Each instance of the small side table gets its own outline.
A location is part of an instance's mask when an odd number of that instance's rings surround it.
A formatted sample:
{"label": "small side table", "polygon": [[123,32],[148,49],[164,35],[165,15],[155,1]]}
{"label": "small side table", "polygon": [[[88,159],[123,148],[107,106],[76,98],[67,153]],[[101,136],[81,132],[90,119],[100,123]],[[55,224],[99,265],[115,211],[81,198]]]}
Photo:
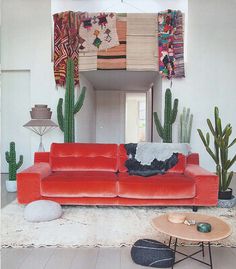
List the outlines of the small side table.
{"label": "small side table", "polygon": [[[185,257],[175,262],[174,264],[178,263],[189,258],[209,266],[212,269],[213,269],[212,257],[211,250],[211,242],[220,240],[225,238],[229,236],[232,232],[230,225],[220,218],[213,216],[195,213],[180,213],[186,216],[186,219],[193,220],[197,222],[206,222],[211,224],[212,230],[208,233],[204,233],[197,231],[196,225],[189,226],[182,223],[178,224],[173,223],[168,220],[168,214],[164,214],[160,216],[153,219],[152,223],[155,228],[160,232],[170,236],[169,243],[169,248],[171,245],[172,239],[175,238],[173,250],[177,253],[181,254]],[[178,239],[183,239],[183,240],[199,242],[201,243],[201,249],[195,252],[190,255],[177,251],[177,245]],[[209,263],[194,257],[193,256],[201,252],[203,257],[205,256],[204,249],[204,243],[207,243],[208,247],[209,255]]]}

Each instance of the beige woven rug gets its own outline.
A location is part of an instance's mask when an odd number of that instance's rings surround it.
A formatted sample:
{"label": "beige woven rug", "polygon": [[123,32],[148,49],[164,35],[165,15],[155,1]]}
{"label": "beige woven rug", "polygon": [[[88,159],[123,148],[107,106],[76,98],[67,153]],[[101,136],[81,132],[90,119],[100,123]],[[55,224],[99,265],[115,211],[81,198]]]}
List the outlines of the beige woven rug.
{"label": "beige woven rug", "polygon": [[[1,243],[2,247],[34,247],[47,246],[68,247],[91,246],[105,246],[116,247],[124,245],[132,245],[137,239],[144,238],[148,238],[158,240],[163,242],[167,242],[168,238],[154,229],[151,224],[151,220],[158,215],[168,212],[191,212],[191,208],[173,207],[97,207],[93,206],[89,207],[81,206],[63,206],[63,214],[62,218],[50,222],[32,223],[25,221],[23,217],[24,207],[15,201],[2,209]],[[212,215],[221,217],[233,226],[233,234],[226,239],[219,242],[215,242],[214,245],[236,247],[236,208],[232,209],[226,209],[210,207],[208,208],[200,208],[199,213]],[[183,242],[184,245],[192,244],[189,242]]]}

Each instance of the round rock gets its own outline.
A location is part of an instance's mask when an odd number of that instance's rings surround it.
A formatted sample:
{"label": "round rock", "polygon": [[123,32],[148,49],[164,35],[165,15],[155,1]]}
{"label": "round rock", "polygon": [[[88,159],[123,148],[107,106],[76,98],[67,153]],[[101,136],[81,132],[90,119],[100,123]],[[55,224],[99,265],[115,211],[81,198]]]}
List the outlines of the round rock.
{"label": "round rock", "polygon": [[147,239],[141,239],[137,241],[136,241],[132,247],[131,250],[131,255],[132,259],[135,263],[140,265],[145,266],[160,268],[168,268],[173,266],[175,259],[175,255],[174,251],[167,246],[160,242],[155,240]]}
{"label": "round rock", "polygon": [[39,222],[50,221],[61,217],[62,213],[62,210],[61,205],[56,202],[47,200],[40,200],[29,203],[25,208],[24,213],[24,217],[27,221],[32,222]]}

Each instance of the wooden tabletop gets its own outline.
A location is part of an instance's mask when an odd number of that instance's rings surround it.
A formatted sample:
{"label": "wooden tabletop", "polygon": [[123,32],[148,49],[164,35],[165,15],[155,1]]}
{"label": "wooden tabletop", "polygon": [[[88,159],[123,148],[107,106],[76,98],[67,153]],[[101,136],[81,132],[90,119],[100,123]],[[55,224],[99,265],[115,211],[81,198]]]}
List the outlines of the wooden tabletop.
{"label": "wooden tabletop", "polygon": [[198,231],[197,230],[196,224],[189,226],[185,224],[181,223],[179,224],[173,223],[168,220],[168,214],[164,214],[160,216],[153,219],[152,222],[153,225],[158,231],[173,237],[186,240],[192,241],[203,242],[207,242],[219,240],[223,239],[229,236],[232,232],[231,226],[223,220],[221,218],[213,216],[195,213],[177,213],[185,215],[187,220],[194,220],[197,222],[206,222],[211,224],[211,232],[207,233],[203,233]]}

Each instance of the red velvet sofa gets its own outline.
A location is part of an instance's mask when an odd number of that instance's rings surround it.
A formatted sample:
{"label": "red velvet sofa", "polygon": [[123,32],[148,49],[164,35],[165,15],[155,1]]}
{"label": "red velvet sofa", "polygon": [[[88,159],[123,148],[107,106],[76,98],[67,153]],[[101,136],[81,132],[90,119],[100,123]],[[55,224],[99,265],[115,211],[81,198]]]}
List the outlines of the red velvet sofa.
{"label": "red velvet sofa", "polygon": [[148,177],[129,175],[125,166],[127,155],[123,144],[119,145],[115,144],[106,144],[66,143],[61,144],[53,143],[49,152],[36,152],[35,155],[34,165],[17,174],[18,202],[22,204],[26,204],[35,200],[43,199],[47,199],[55,201],[61,204],[80,205],[109,205],[132,206],[172,206],[176,205],[187,206],[193,206],[195,210],[200,206],[213,206],[217,204],[218,196],[218,179],[216,175],[207,171],[199,166],[199,161],[198,154],[192,154],[187,157],[178,153],[178,163],[173,167],[164,175],[156,175]]}

